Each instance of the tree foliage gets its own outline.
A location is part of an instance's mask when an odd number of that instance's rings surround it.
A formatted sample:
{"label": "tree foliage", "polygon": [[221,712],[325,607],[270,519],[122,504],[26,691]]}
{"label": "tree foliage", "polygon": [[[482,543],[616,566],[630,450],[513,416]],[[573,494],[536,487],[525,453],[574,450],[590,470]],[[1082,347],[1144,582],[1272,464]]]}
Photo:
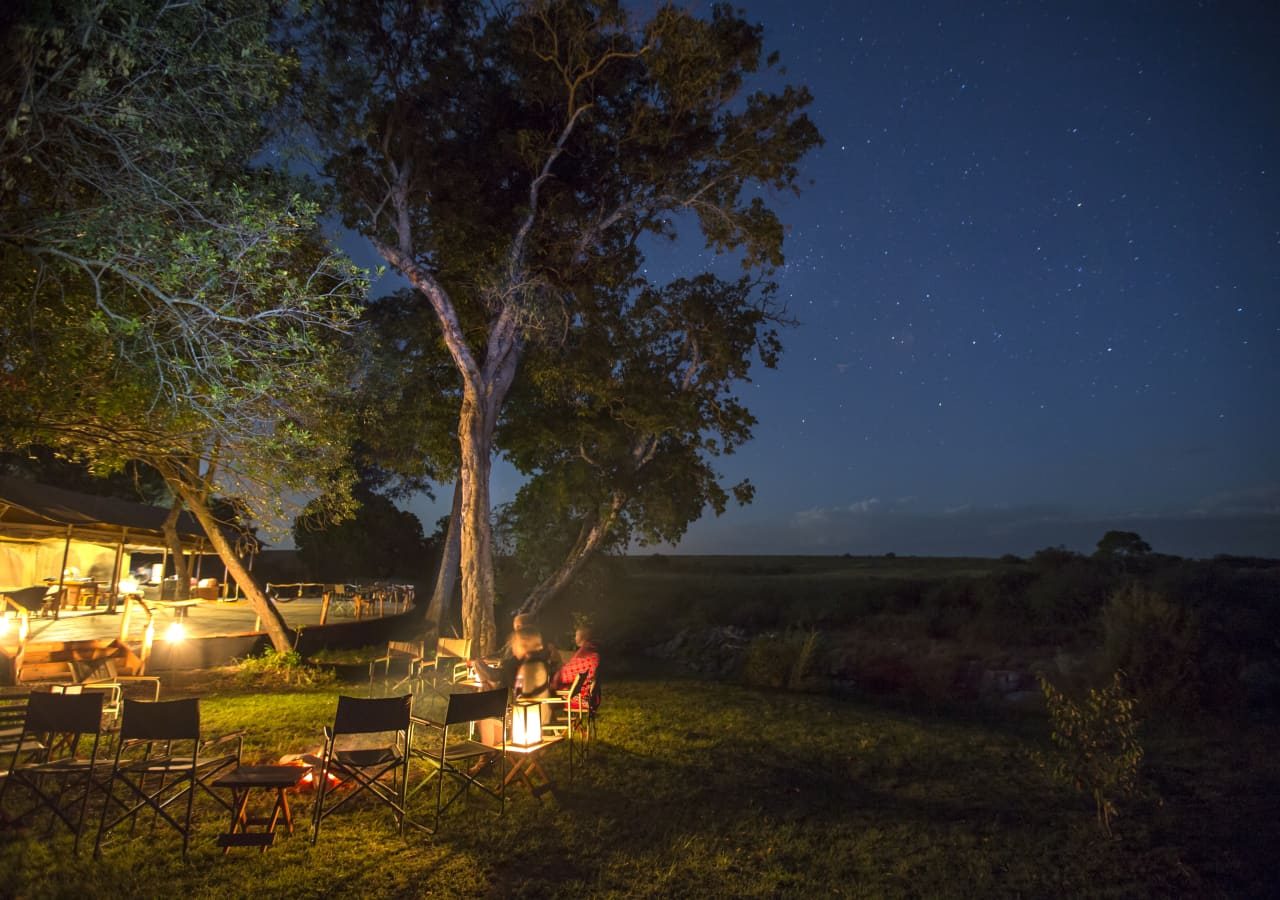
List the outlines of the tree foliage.
{"label": "tree foliage", "polygon": [[[334,397],[345,389],[332,335],[351,329],[362,284],[358,274],[330,249],[316,225],[317,204],[299,179],[255,165],[269,135],[265,114],[285,95],[291,66],[269,43],[275,6],[265,0],[179,3],[164,0],[74,1],[62,4],[21,3],[5,33],[0,92],[6,114],[0,141],[0,336],[5,346],[0,401],[4,438],[12,447],[39,442],[108,470],[134,459],[157,469],[218,544],[218,528],[207,503],[216,485],[262,519],[279,517],[285,487],[303,489],[342,462],[347,441],[334,439],[344,421]],[[278,645],[285,641],[279,617],[263,615]],[[228,546],[223,558],[235,572],[239,565]]]}
{"label": "tree foliage", "polygon": [[1108,530],[1097,544],[1095,556],[1102,559],[1120,559],[1138,557],[1151,553],[1152,547],[1135,532],[1115,530]]}
{"label": "tree foliage", "polygon": [[527,570],[544,580],[525,602],[531,612],[564,584],[573,569],[595,550],[678,540],[706,508],[722,514],[731,498],[748,503],[753,489],[748,481],[725,487],[715,469],[716,456],[729,454],[750,437],[755,419],[734,392],[756,359],[767,367],[775,366],[781,349],[777,329],[784,319],[772,287],[746,277],[730,282],[706,274],[657,288],[645,285],[623,299],[596,291],[577,305],[581,312],[563,347],[531,352],[526,364],[527,375],[511,401],[512,412],[498,438],[502,448],[519,468],[532,476],[506,511],[508,531]]}
{"label": "tree foliage", "polygon": [[359,506],[351,517],[335,523],[322,515],[314,519],[303,513],[294,524],[294,540],[298,553],[312,576],[324,581],[343,581],[358,577],[386,578],[396,575],[413,575],[419,572],[429,553],[429,542],[424,538],[422,524],[414,514],[397,508],[389,499],[372,491],[367,483],[360,483],[353,492]]}

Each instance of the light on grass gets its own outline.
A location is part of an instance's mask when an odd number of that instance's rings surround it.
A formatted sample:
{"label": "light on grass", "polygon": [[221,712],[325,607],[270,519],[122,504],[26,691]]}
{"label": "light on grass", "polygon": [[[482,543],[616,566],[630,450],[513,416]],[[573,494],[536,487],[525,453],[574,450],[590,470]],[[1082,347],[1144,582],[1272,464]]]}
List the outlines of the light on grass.
{"label": "light on grass", "polygon": [[530,747],[538,744],[542,741],[541,726],[541,705],[536,703],[518,702],[512,708],[512,722],[510,743],[518,747]]}

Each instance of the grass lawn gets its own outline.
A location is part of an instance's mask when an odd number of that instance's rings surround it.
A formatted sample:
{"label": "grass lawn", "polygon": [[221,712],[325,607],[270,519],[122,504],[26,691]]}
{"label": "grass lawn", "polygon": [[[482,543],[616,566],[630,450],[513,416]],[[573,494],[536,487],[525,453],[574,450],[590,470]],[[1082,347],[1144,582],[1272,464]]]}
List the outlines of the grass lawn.
{"label": "grass lawn", "polygon": [[[704,681],[609,681],[598,742],[585,773],[540,803],[522,789],[515,790],[501,819],[479,797],[447,814],[440,835],[395,835],[389,815],[367,806],[337,813],[327,821],[316,849],[305,832],[309,802],[294,802],[300,830],[263,854],[241,849],[224,858],[213,840],[224,824],[222,810],[206,801],[188,865],[180,862],[177,837],[167,830],[116,841],[96,864],[86,849],[75,859],[65,830],[47,838],[43,828],[0,832],[0,895],[26,897],[690,896],[1040,896],[1265,895],[1270,854],[1280,841],[1275,805],[1280,772],[1272,731],[1191,741],[1154,740],[1149,751],[1152,794],[1118,822],[1117,839],[1102,839],[1086,802],[1050,784],[1030,760],[1044,730],[1040,721],[986,722],[913,714],[859,702],[752,690]],[[263,762],[317,746],[335,705],[333,689],[274,694],[221,690],[201,703],[206,734],[247,728],[246,758]],[[552,758],[551,771],[567,779],[563,754]]]}

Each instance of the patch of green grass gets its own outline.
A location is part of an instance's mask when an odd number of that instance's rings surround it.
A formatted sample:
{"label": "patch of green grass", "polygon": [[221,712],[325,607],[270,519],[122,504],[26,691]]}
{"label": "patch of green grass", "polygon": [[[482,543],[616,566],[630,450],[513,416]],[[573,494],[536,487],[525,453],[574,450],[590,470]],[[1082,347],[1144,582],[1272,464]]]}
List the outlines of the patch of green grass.
{"label": "patch of green grass", "polygon": [[[614,681],[607,684],[598,745],[571,785],[563,752],[550,753],[548,769],[561,780],[560,796],[537,801],[523,788],[511,791],[503,818],[477,797],[447,813],[440,835],[396,836],[389,813],[365,803],[329,817],[315,849],[306,832],[308,801],[294,799],[299,832],[264,853],[239,851],[223,858],[213,840],[224,825],[222,810],[204,801],[189,864],[179,862],[177,837],[167,830],[114,841],[97,864],[85,850],[75,859],[65,832],[46,837],[43,828],[0,832],[0,870],[8,873],[4,891],[17,897],[440,896],[578,896],[659,897],[754,896],[1121,896],[1266,893],[1271,847],[1280,839],[1276,815],[1262,815],[1280,777],[1272,732],[1259,732],[1202,743],[1160,738],[1148,755],[1155,795],[1116,822],[1117,839],[1100,838],[1089,802],[1051,783],[1030,760],[1048,737],[1042,722],[994,723],[914,714],[865,703],[695,681]],[[257,762],[317,747],[337,704],[333,688],[272,693],[228,690],[201,703],[206,733],[246,729],[246,759]],[[1235,842],[1234,804],[1252,796],[1248,842]]]}

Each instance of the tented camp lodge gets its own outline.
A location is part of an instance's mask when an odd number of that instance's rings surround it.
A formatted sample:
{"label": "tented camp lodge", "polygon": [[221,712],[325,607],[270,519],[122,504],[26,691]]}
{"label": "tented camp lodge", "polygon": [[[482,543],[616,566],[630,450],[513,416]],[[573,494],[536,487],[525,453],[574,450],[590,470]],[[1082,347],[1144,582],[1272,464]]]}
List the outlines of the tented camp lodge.
{"label": "tented camp lodge", "polygon": [[[28,617],[41,614],[57,616],[61,610],[116,606],[122,583],[133,570],[135,555],[162,561],[147,579],[156,582],[153,586],[130,586],[138,595],[159,599],[163,591],[163,573],[169,552],[162,529],[168,510],[118,499],[88,495],[10,477],[0,477],[0,632],[0,680],[14,681],[25,663],[28,671],[41,664],[34,647],[24,648]],[[93,661],[105,655],[118,657],[123,671],[140,665],[127,641],[128,607],[124,604],[119,641],[63,642],[63,646],[41,650],[55,662]],[[207,538],[194,518],[184,512],[177,521],[177,530],[182,552],[195,558],[192,571],[198,573]],[[202,590],[217,594],[215,582]]]}
{"label": "tented camp lodge", "polygon": [[[168,555],[162,527],[168,510],[114,498],[88,495],[10,477],[0,477],[0,591],[11,594],[29,589],[92,583],[104,594],[116,594],[120,580],[131,571],[132,554]],[[176,526],[183,551],[198,559],[206,550],[207,539],[195,519],[185,512],[180,515]]]}

